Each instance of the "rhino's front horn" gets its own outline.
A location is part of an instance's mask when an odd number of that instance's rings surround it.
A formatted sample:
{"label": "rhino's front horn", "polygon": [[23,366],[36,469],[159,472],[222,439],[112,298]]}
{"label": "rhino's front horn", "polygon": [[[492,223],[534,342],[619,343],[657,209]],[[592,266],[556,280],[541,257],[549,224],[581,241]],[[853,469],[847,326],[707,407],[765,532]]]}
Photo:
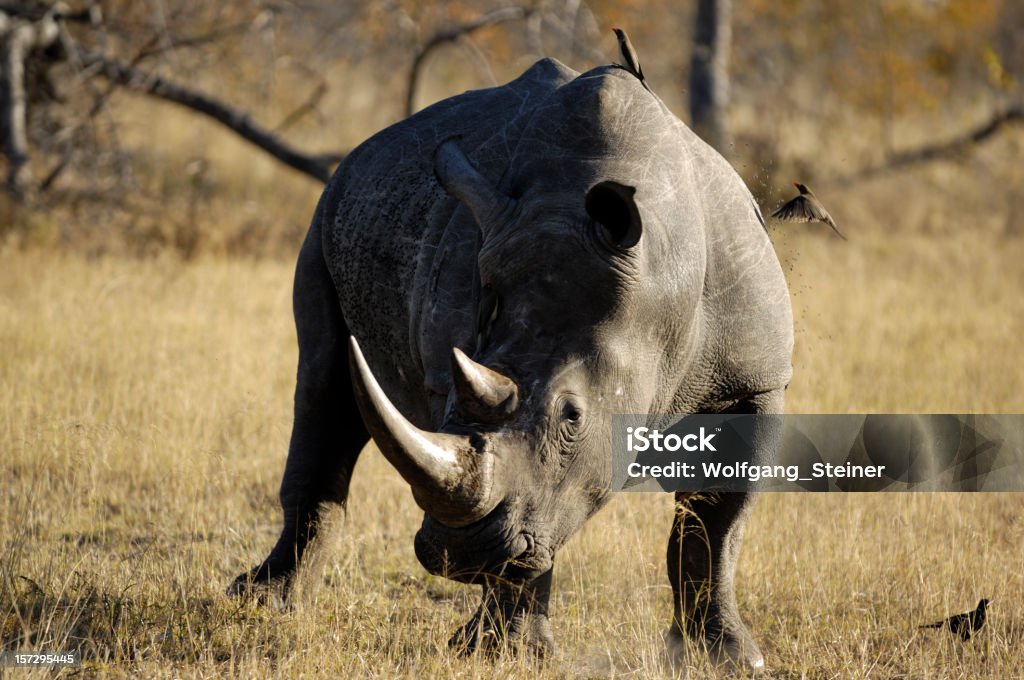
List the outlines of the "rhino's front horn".
{"label": "rhino's front horn", "polygon": [[408,421],[388,399],[369,368],[356,340],[353,336],[350,340],[350,362],[357,401],[368,430],[382,453],[410,485],[418,505],[438,521],[452,527],[465,526],[479,519],[493,508],[489,502],[492,481],[492,455],[477,453],[467,436],[423,431]]}
{"label": "rhino's front horn", "polygon": [[451,365],[456,398],[456,407],[461,414],[474,422],[491,423],[501,422],[509,417],[518,406],[518,388],[513,380],[487,367],[473,361],[462,350],[453,348]]}

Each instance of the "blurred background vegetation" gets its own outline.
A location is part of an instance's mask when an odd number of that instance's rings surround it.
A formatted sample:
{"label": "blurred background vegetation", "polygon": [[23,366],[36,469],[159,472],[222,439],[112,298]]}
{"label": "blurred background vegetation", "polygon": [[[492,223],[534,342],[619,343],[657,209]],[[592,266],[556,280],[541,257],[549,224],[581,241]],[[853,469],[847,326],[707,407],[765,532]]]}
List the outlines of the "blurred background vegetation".
{"label": "blurred background vegetation", "polygon": [[[729,134],[717,143],[747,181],[766,211],[776,207],[797,179],[813,186],[847,234],[871,232],[975,233],[997,238],[1024,234],[1023,135],[1019,125],[1024,59],[1024,4],[1016,0],[743,0],[497,0],[424,3],[411,0],[242,0],[214,4],[190,0],[104,0],[98,3],[0,2],[0,47],[4,47],[4,149],[0,173],[8,182],[0,197],[0,238],[9,246],[148,256],[172,251],[185,259],[204,254],[294,258],[323,182],[315,176],[368,136],[405,116],[414,64],[417,76],[411,100],[414,111],[455,93],[509,81],[539,57],[551,56],[580,71],[619,59],[611,25],[628,30],[653,90],[685,121],[691,123],[695,27],[699,4],[725,14],[728,88],[716,103]],[[314,165],[314,172],[298,172],[237,134],[254,130]],[[11,78],[24,82],[24,150],[11,147]],[[24,74],[10,71],[17,31],[36,31],[23,56]]]}

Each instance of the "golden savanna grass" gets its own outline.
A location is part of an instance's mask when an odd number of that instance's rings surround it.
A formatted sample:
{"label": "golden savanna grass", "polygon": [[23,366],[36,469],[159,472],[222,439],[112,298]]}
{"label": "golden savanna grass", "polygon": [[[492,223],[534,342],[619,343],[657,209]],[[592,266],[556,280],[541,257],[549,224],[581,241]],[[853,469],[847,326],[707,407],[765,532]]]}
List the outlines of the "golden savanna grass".
{"label": "golden savanna grass", "polygon": [[[411,552],[419,514],[404,484],[375,450],[367,450],[357,469],[347,514],[324,561],[323,584],[289,607],[258,607],[233,601],[221,594],[232,576],[263,558],[278,530],[276,491],[287,445],[296,352],[290,314],[291,265],[280,261],[85,258],[30,250],[0,252],[0,633],[4,647],[28,650],[82,648],[90,676],[531,677],[599,676],[658,677],[671,675],[661,639],[671,611],[663,558],[673,504],[667,495],[635,494],[618,497],[575,537],[559,557],[552,611],[559,655],[541,669],[519,659],[457,658],[446,649],[447,637],[475,608],[478,591],[426,575]],[[740,603],[775,677],[1020,677],[1024,610],[1024,496],[935,494],[815,495],[764,495],[750,523],[739,572]],[[800,226],[772,232],[792,289],[797,328],[796,374],[787,396],[790,412],[1024,412],[1024,382],[1019,362],[1024,314],[1024,240],[996,235],[935,237],[865,231],[848,243]],[[981,596],[995,598],[989,626],[969,645],[916,625],[974,606]],[[697,659],[690,670],[697,678],[713,672]]]}

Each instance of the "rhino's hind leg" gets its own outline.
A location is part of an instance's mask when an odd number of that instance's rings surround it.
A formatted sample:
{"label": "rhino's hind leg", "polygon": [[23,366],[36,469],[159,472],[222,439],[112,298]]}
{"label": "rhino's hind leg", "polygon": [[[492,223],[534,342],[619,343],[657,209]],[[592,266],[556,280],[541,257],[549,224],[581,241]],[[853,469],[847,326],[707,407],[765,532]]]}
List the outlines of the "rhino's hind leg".
{"label": "rhino's hind leg", "polygon": [[351,475],[360,452],[369,439],[355,401],[348,369],[347,348],[349,332],[342,315],[334,285],[324,261],[318,214],[301,249],[294,282],[293,304],[299,347],[299,357],[294,405],[294,421],[287,460],[280,489],[280,498],[284,519],[282,532],[273,549],[262,563],[237,577],[228,590],[229,594],[239,595],[260,594],[268,585],[279,584],[287,595],[297,566],[308,546],[316,537],[324,509],[331,504],[342,504],[346,501]]}
{"label": "rhino's hind leg", "polygon": [[548,608],[553,570],[549,570],[536,579],[523,585],[513,585],[497,581],[485,583],[483,587],[483,598],[480,606],[470,620],[455,633],[449,641],[449,646],[462,653],[472,653],[499,654],[503,652],[525,653],[537,659],[542,659],[555,649],[548,614]]}
{"label": "rhino's hind leg", "polygon": [[[729,662],[753,672],[764,668],[763,655],[739,614],[735,593],[734,578],[745,523],[756,496],[745,493],[695,494],[677,493],[675,515],[667,550],[668,574],[673,592],[674,614],[669,636],[669,644],[680,653],[684,636],[706,649],[714,662]],[[780,413],[782,409],[782,390],[755,396],[730,410],[739,413]],[[777,431],[770,427],[761,431],[757,447],[775,446]]]}

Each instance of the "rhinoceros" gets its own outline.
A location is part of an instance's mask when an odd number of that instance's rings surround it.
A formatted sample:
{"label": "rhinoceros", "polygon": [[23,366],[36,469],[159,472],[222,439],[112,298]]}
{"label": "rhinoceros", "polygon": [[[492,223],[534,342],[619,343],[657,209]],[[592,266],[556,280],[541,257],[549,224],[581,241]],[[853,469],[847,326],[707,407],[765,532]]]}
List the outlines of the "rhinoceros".
{"label": "rhinoceros", "polygon": [[[732,167],[626,70],[609,64],[581,74],[545,58],[505,85],[468,92],[439,102],[371,137],[347,156],[323,193],[297,261],[293,302],[299,349],[293,432],[280,491],[284,530],[264,562],[235,579],[230,592],[247,595],[274,581],[287,584],[316,532],[325,503],[344,504],[356,459],[369,437],[409,485],[424,516],[414,542],[417,558],[430,573],[482,586],[482,604],[451,641],[464,651],[494,645],[542,654],[553,647],[548,604],[556,551],[612,496],[612,414],[779,413],[791,374],[792,318],[787,286],[755,201]],[[738,614],[733,573],[753,495],[676,495],[679,508],[669,535],[667,561],[674,603],[669,640],[690,637],[716,657],[754,668],[764,665],[760,650]]]}

